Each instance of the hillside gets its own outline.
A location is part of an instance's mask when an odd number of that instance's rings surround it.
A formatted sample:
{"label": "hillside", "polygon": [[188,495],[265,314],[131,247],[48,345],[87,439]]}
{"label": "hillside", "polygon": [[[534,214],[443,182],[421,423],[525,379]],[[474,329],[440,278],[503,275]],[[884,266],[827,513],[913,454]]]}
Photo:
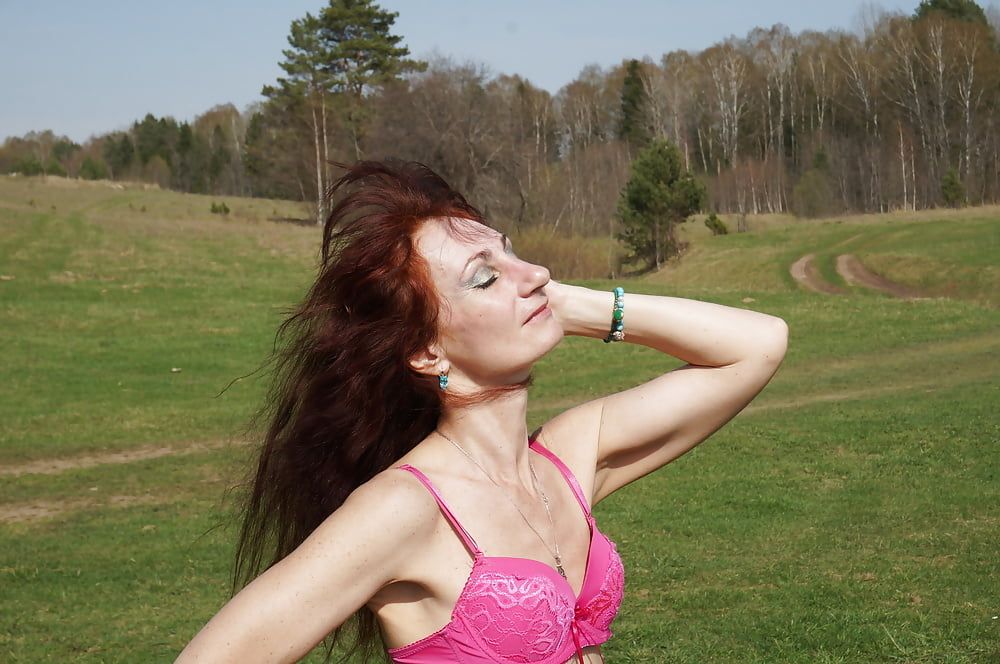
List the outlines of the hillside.
{"label": "hillside", "polygon": [[[749,406],[694,451],[596,505],[595,517],[622,553],[626,571],[626,600],[605,650],[608,662],[986,662],[1000,652],[996,629],[997,439],[996,397],[998,366],[997,260],[1000,210],[979,210],[807,221],[751,217],[749,233],[714,237],[696,223],[683,229],[692,251],[679,262],[642,279],[580,281],[597,288],[696,298],[778,315],[790,325],[789,352],[776,376]],[[0,177],[0,423],[0,617],[0,660],[39,662],[170,661],[226,600],[235,538],[232,490],[254,463],[247,418],[265,402],[268,357],[277,327],[313,279],[319,229],[267,219],[306,216],[296,203],[188,195],[137,187]],[[530,393],[529,430],[572,405],[639,384],[680,366],[679,360],[640,346],[569,337],[538,363]],[[892,295],[851,283],[841,273],[881,285],[901,289]],[[562,245],[538,243],[531,250],[570,253],[573,237]],[[231,209],[227,216],[209,212],[220,201]],[[305,662],[323,661],[318,649]]]}

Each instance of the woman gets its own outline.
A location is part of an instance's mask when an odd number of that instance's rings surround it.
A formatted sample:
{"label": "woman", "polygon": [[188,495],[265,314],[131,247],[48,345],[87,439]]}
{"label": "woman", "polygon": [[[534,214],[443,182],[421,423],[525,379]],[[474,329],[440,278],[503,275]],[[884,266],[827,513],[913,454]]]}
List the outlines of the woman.
{"label": "woman", "polygon": [[[622,598],[623,570],[616,548],[597,528],[590,508],[613,492],[676,459],[712,434],[745,407],[773,376],[785,354],[788,327],[779,317],[688,299],[598,291],[554,282],[545,268],[517,258],[507,237],[488,226],[478,210],[421,164],[360,162],[332,188],[336,203],[324,229],[321,269],[306,299],[278,333],[294,332],[281,357],[269,425],[244,515],[235,576],[246,581],[267,567],[220,610],[181,653],[179,662],[294,662],[354,616],[357,647],[383,646],[394,662],[597,662]],[[682,359],[688,364],[626,391],[592,400],[555,416],[529,436],[525,425],[532,366],[568,335],[641,344]]]}

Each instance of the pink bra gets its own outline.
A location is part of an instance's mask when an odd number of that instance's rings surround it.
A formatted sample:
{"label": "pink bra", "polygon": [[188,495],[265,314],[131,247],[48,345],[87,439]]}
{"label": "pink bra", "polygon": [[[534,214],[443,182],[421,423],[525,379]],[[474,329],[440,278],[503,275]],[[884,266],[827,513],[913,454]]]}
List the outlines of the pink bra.
{"label": "pink bra", "polygon": [[564,476],[584,511],[591,533],[590,547],[580,595],[576,597],[569,583],[549,564],[529,558],[485,556],[468,533],[456,519],[428,478],[419,470],[407,464],[398,467],[414,474],[433,495],[442,512],[474,557],[472,569],[452,612],[450,621],[438,631],[410,644],[387,651],[395,664],[422,664],[448,662],[467,664],[491,663],[518,664],[563,664],[575,654],[582,663],[582,648],[605,643],[611,636],[610,626],[618,611],[623,597],[624,570],[615,545],[599,531],[576,479],[568,468],[550,451],[531,439],[529,447],[550,460]]}

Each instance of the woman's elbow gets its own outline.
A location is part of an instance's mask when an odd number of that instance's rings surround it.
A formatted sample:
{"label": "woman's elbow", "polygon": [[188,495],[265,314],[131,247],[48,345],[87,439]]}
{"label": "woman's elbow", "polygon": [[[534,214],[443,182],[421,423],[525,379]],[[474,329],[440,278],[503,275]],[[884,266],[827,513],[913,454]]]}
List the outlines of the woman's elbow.
{"label": "woman's elbow", "polygon": [[764,361],[778,366],[783,360],[788,348],[789,327],[784,319],[776,316],[769,316],[770,320],[769,324],[769,328],[765,336],[766,340],[762,352],[762,357]]}

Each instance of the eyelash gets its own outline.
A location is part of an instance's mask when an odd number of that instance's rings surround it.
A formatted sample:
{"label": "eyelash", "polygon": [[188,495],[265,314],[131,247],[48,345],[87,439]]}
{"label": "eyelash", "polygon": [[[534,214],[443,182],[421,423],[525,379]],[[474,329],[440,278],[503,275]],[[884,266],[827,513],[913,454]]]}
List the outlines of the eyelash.
{"label": "eyelash", "polygon": [[[499,274],[494,274],[493,276],[483,283],[475,286],[475,288],[480,289],[485,289],[490,287],[498,278]],[[505,251],[514,256],[513,246],[509,244]]]}
{"label": "eyelash", "polygon": [[499,275],[495,274],[492,277],[482,284],[474,286],[476,288],[481,289],[485,289],[489,287],[497,280]]}

